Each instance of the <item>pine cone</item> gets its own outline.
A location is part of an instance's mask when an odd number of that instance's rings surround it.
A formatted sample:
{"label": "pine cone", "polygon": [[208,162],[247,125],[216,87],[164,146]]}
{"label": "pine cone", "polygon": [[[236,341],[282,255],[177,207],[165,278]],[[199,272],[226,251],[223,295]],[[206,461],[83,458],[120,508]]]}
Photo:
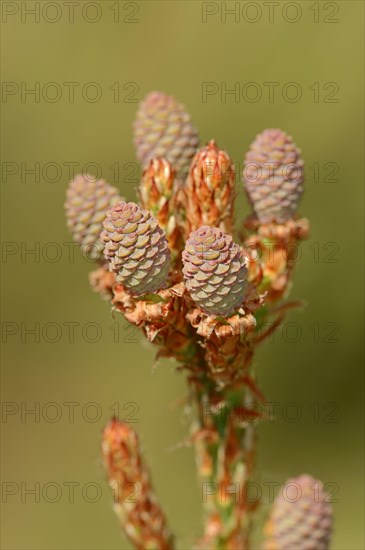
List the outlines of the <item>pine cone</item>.
{"label": "pine cone", "polygon": [[303,167],[304,163],[300,156],[300,151],[293,142],[291,137],[279,129],[267,129],[257,135],[246,155],[243,177],[246,191],[253,208],[261,223],[275,222],[282,223],[293,217],[297,210],[300,199],[303,193],[303,184],[304,178]]}
{"label": "pine cone", "polygon": [[326,501],[328,496],[323,489],[323,484],[309,475],[302,475],[296,478],[289,479],[284,486],[275,500],[270,519],[266,527],[267,539],[264,546],[265,550],[328,550],[332,529],[332,508],[330,503]]}
{"label": "pine cone", "polygon": [[219,149],[213,139],[208,144],[197,152],[191,164],[188,177],[184,188],[186,199],[186,215],[187,235],[201,226],[206,225],[217,227],[228,233],[232,233],[234,192],[235,182],[235,173],[233,161],[225,151]]}
{"label": "pine cone", "polygon": [[134,141],[137,157],[145,168],[150,159],[158,157],[164,157],[172,164],[177,171],[179,176],[184,177],[188,169],[191,160],[197,148],[199,141],[198,131],[192,126],[190,115],[185,111],[185,107],[177,102],[175,98],[160,92],[152,92],[144,98],[139,107],[134,124]]}
{"label": "pine cone", "polygon": [[218,315],[227,317],[241,307],[244,297],[248,272],[246,264],[247,260],[242,249],[227,235],[217,228],[212,228],[208,226],[203,226],[189,236],[183,255],[183,271],[186,287],[195,303],[204,311],[212,315]]}
{"label": "pine cone", "polygon": [[88,174],[77,175],[70,183],[66,193],[65,211],[66,213],[67,225],[73,236],[73,239],[88,251],[91,249],[94,259],[102,258],[103,246],[99,239],[106,213],[107,210],[111,208],[114,203],[121,199],[118,190],[104,181]]}
{"label": "pine cone", "polygon": [[170,163],[165,158],[150,159],[150,161],[143,174],[139,189],[140,202],[142,207],[150,211],[156,217],[161,228],[165,231],[168,241],[170,250],[177,254],[181,250],[180,246],[180,231],[177,226],[176,217],[176,197],[175,172]]}
{"label": "pine cone", "polygon": [[170,253],[164,232],[159,226],[157,220],[146,210],[142,210],[136,203],[120,201],[115,204],[112,209],[108,211],[104,223],[104,230],[99,237],[105,245],[104,256],[109,262],[109,269],[116,273],[116,281],[122,284],[134,294],[138,295],[157,291],[164,286],[169,272],[170,260]]}

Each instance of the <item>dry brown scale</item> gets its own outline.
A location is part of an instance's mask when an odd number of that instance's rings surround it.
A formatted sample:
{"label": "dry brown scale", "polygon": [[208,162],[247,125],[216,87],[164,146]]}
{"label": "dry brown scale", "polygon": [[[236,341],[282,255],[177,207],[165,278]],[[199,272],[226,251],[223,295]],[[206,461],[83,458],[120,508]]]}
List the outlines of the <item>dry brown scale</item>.
{"label": "dry brown scale", "polygon": [[256,217],[248,217],[244,224],[245,229],[252,233],[246,238],[245,243],[246,249],[254,253],[258,259],[261,266],[263,281],[259,288],[261,292],[266,291],[267,295],[265,299],[266,302],[274,302],[280,300],[290,288],[289,284],[293,270],[297,261],[300,256],[300,251],[301,241],[307,238],[309,234],[309,224],[308,220],[304,218],[294,219],[288,219],[285,223],[279,224],[273,222],[268,224],[261,224]]}
{"label": "dry brown scale", "polygon": [[112,300],[113,296],[113,287],[115,283],[115,274],[109,271],[105,266],[102,266],[97,269],[93,271],[89,274],[89,279],[90,285],[93,291],[99,293],[103,300]]}

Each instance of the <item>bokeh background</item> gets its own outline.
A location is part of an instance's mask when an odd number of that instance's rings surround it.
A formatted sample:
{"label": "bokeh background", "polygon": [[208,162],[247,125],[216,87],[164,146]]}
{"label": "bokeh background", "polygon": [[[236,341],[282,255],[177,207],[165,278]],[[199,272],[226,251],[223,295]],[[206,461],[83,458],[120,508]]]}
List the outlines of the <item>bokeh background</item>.
{"label": "bokeh background", "polygon": [[[155,350],[148,346],[89,289],[88,274],[92,266],[77,249],[72,259],[63,208],[70,163],[75,163],[75,173],[87,167],[118,186],[127,199],[134,199],[139,175],[133,148],[131,126],[140,98],[155,88],[176,95],[188,108],[204,142],[213,137],[239,164],[255,135],[265,127],[280,127],[290,133],[302,150],[306,165],[306,191],[300,212],[311,219],[311,237],[302,246],[291,297],[306,299],[306,309],[289,315],[289,325],[259,352],[256,360],[261,385],[269,401],[276,402],[277,420],[260,426],[259,464],[262,482],[279,482],[305,471],[326,482],[334,500],[336,524],[332,547],[336,549],[363,549],[363,444],[362,295],[363,113],[363,2],[280,2],[272,17],[263,3],[227,2],[226,8],[240,11],[224,19],[224,3],[186,1],[82,2],[75,3],[73,23],[66,3],[40,2],[39,16],[29,15],[18,2],[2,2],[2,77],[5,86],[2,102],[2,201],[3,277],[2,300],[3,355],[2,368],[2,545],[3,549],[100,550],[131,547],[120,534],[99,458],[100,433],[113,411],[134,420],[161,499],[182,548],[189,548],[201,529],[201,495],[196,481],[193,451],[182,444],[188,429],[179,400],[185,395],[185,381],[172,362],[162,360],[153,371]],[[237,176],[238,203],[237,225],[249,211]],[[215,94],[202,99],[203,82],[214,82]],[[221,94],[222,90],[236,87],[241,97]],[[75,97],[70,102],[66,83],[74,83]],[[275,97],[269,97],[267,82],[275,82]],[[39,98],[23,92],[39,85]],[[97,83],[100,98],[93,102],[95,88],[87,83]],[[70,322],[75,327],[74,338],[69,338]],[[74,499],[69,497],[70,484],[74,484]],[[213,12],[203,21],[203,9]],[[39,338],[26,331],[35,327]],[[36,166],[36,176],[25,171]],[[269,495],[262,483],[264,500]],[[24,2],[32,10],[35,2]]]}

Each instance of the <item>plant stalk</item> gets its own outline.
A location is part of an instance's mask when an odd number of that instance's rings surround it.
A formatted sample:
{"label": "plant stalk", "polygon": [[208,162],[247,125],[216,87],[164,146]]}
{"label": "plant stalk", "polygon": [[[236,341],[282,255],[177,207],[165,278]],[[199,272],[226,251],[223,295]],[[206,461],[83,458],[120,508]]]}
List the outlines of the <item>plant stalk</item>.
{"label": "plant stalk", "polygon": [[208,548],[214,550],[248,550],[252,521],[252,515],[257,507],[257,502],[250,501],[248,493],[248,485],[254,474],[256,446],[256,427],[254,423],[255,415],[252,409],[253,402],[250,390],[244,385],[219,391],[210,379],[203,377],[190,383],[194,412],[192,431],[199,479],[201,484],[201,495],[205,517],[205,529],[203,538],[198,544],[199,548]]}

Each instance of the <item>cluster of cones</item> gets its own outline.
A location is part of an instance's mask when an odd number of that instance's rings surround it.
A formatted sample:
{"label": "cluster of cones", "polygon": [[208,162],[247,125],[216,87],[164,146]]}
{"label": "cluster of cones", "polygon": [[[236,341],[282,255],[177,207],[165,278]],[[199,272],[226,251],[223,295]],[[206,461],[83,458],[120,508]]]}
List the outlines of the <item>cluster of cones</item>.
{"label": "cluster of cones", "polygon": [[[125,201],[114,187],[89,175],[77,175],[68,188],[65,207],[68,226],[77,242],[91,250],[98,267],[90,276],[91,285],[132,323],[141,328],[149,341],[159,345],[159,356],[173,357],[188,374],[190,392],[195,411],[191,437],[196,449],[198,468],[202,480],[227,485],[238,481],[244,486],[253,474],[255,439],[247,422],[234,422],[231,415],[218,422],[222,409],[242,410],[247,400],[264,400],[255,380],[252,364],[254,350],[283,320],[290,303],[285,301],[295,262],[297,248],[308,233],[308,220],[298,218],[296,213],[303,190],[303,160],[291,137],[277,129],[266,130],[257,136],[246,155],[243,175],[244,187],[253,210],[235,235],[234,202],[236,197],[234,164],[228,153],[220,149],[213,139],[200,148],[198,135],[185,108],[172,97],[154,91],[140,104],[134,127],[136,153],[144,169],[138,191],[139,204]],[[117,509],[123,527],[137,548],[172,548],[173,540],[154,495],[140,453],[136,436],[131,428],[114,420],[104,432],[103,452],[109,480],[123,483],[132,471],[135,481],[140,477],[141,495],[136,507],[119,499]],[[229,502],[215,496],[206,503],[205,535],[199,545],[204,548],[247,548],[251,510],[244,498]],[[322,546],[313,545],[307,531],[299,529],[297,542],[293,522],[289,548],[327,548],[330,532],[329,522],[324,524],[319,516],[318,532],[323,528]],[[267,548],[286,548],[281,529],[271,528]],[[280,514],[270,520],[274,527],[280,520]],[[262,327],[271,321],[271,328],[263,332]],[[212,413],[206,415],[206,404]]]}

